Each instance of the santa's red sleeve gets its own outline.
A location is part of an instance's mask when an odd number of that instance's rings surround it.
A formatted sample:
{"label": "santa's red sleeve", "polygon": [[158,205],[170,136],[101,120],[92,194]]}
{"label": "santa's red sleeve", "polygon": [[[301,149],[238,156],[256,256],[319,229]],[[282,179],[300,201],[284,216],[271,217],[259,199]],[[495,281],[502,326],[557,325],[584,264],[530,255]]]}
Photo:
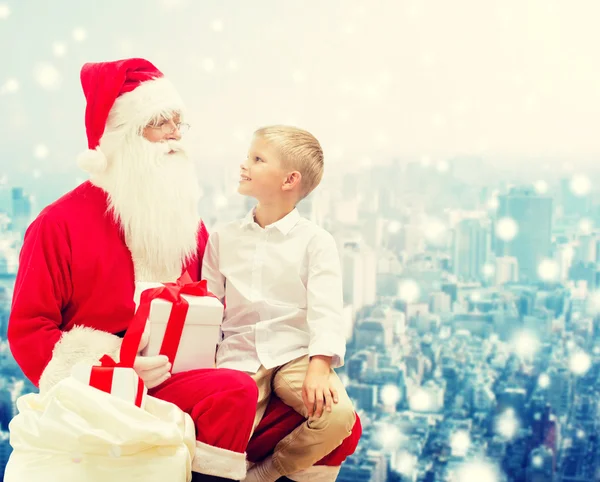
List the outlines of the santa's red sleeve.
{"label": "santa's red sleeve", "polygon": [[76,327],[67,332],[61,330],[62,310],[70,300],[72,292],[71,269],[71,250],[65,224],[50,211],[44,211],[30,226],[26,232],[20,257],[8,327],[8,340],[12,354],[26,376],[43,392],[61,380],[69,376],[72,366],[78,362],[94,363],[105,353],[117,357],[121,341],[117,336],[87,327]]}
{"label": "santa's red sleeve", "polygon": [[43,214],[31,224],[26,233],[19,260],[19,268],[16,279],[10,316],[8,326],[8,339],[13,356],[27,377],[37,386],[43,370],[51,358],[54,346],[61,337],[61,310],[70,297],[70,249],[67,237],[60,223]]}

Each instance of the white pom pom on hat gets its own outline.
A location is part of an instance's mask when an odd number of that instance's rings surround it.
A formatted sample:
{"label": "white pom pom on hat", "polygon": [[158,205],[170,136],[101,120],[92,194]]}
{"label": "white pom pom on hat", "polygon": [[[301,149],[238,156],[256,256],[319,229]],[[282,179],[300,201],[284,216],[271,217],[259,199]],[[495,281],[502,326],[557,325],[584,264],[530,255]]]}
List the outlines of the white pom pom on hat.
{"label": "white pom pom on hat", "polygon": [[79,154],[77,158],[77,163],[80,168],[87,172],[91,174],[96,174],[104,172],[106,169],[108,164],[107,159],[103,152],[99,148],[93,149],[88,149]]}

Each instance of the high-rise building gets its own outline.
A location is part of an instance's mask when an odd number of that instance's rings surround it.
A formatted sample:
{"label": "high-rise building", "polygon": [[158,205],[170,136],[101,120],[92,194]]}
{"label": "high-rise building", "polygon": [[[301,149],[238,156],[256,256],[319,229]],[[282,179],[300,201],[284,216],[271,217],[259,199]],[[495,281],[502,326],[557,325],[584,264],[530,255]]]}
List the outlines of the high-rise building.
{"label": "high-rise building", "polygon": [[11,193],[12,201],[12,226],[13,230],[23,235],[32,220],[32,200],[30,196],[25,194],[23,188],[16,187],[13,188]]}
{"label": "high-rise building", "polygon": [[515,282],[519,280],[518,262],[515,257],[507,256],[496,258],[495,275],[495,285],[502,285],[506,283]]}
{"label": "high-rise building", "polygon": [[478,219],[464,219],[456,225],[453,235],[453,243],[452,247],[453,259],[453,273],[461,280],[469,281],[481,279],[483,271],[483,267],[487,262],[489,258],[491,247],[491,231],[489,221]]}
{"label": "high-rise building", "polygon": [[497,257],[513,256],[518,260],[519,278],[527,281],[539,279],[538,268],[543,259],[550,257],[551,251],[552,205],[552,198],[537,194],[533,188],[525,187],[523,188],[512,188],[507,194],[499,196],[499,205],[497,210],[495,251]]}
{"label": "high-rise building", "polygon": [[377,276],[377,260],[374,251],[367,247],[364,243],[350,241],[343,244],[341,256],[342,260],[343,292],[344,302],[353,305],[355,312],[359,310],[363,307],[374,303],[376,299]]}

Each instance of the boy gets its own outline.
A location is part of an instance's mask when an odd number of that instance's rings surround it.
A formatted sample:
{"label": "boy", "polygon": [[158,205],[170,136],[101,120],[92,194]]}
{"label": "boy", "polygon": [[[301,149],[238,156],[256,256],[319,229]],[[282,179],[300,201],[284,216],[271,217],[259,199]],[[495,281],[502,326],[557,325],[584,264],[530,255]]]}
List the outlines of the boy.
{"label": "boy", "polygon": [[332,369],[343,365],[345,342],[342,317],[342,284],[339,257],[333,236],[299,215],[295,205],[319,185],[323,172],[323,152],[316,138],[306,131],[286,126],[271,126],[256,130],[246,161],[242,164],[238,191],[257,200],[258,204],[243,220],[230,223],[210,236],[204,259],[202,273],[211,292],[227,303],[222,326],[223,338],[217,353],[217,367],[237,369],[251,374],[260,389],[255,427],[262,417],[272,390],[287,404],[308,420],[277,445],[273,455],[250,469],[245,481],[271,482],[311,466],[341,443],[350,433],[355,420],[354,409],[342,383]]}

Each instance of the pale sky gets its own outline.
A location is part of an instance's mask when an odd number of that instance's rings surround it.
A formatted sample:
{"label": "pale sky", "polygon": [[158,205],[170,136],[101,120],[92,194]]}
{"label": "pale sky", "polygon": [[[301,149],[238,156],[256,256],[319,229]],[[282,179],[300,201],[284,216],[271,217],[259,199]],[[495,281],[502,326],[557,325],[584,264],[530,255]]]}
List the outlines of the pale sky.
{"label": "pale sky", "polygon": [[268,123],[292,123],[311,130],[324,145],[326,159],[341,165],[385,161],[395,156],[438,157],[462,155],[577,157],[594,158],[600,155],[600,137],[597,133],[600,116],[600,3],[596,0],[434,0],[329,0],[325,1],[239,0],[104,0],[97,2],[77,0],[0,0],[0,172],[13,176],[33,175],[40,179],[49,172],[72,171],[76,176],[75,157],[85,146],[84,101],[79,82],[79,69],[85,61],[111,60],[132,56],[147,57],[177,85],[188,105],[192,130],[188,133],[196,159],[204,166],[215,162],[236,165],[245,155],[249,136],[255,128]]}

